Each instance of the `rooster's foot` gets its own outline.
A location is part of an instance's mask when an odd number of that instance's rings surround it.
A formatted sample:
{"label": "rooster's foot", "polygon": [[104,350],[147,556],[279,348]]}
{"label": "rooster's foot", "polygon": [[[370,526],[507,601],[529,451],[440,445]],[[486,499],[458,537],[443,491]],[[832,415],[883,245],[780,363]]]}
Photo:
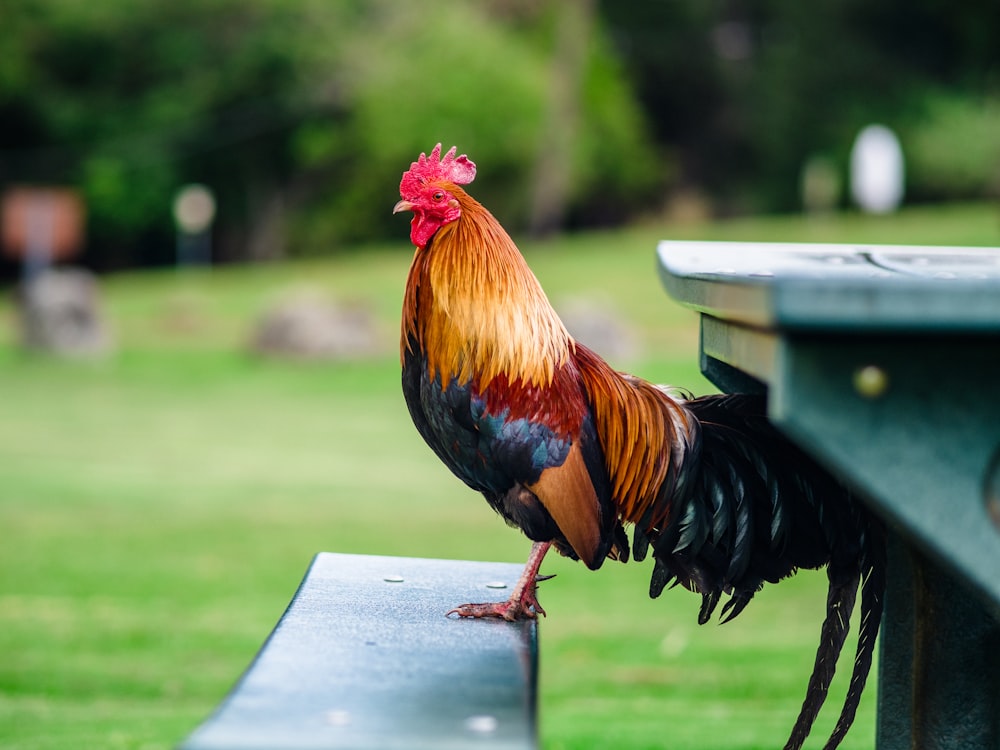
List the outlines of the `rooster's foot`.
{"label": "rooster's foot", "polygon": [[539,575],[539,569],[542,561],[552,542],[534,542],[526,565],[515,586],[510,598],[504,602],[498,602],[460,605],[448,612],[446,616],[455,614],[462,618],[501,618],[511,622],[519,620],[536,619],[539,614],[545,616],[545,611],[536,600],[537,583],[554,577]]}
{"label": "rooster's foot", "polygon": [[545,612],[532,592],[500,602],[491,602],[460,605],[447,613],[448,617],[454,614],[461,618],[498,618],[513,622],[518,620],[535,619],[539,614],[545,616]]}

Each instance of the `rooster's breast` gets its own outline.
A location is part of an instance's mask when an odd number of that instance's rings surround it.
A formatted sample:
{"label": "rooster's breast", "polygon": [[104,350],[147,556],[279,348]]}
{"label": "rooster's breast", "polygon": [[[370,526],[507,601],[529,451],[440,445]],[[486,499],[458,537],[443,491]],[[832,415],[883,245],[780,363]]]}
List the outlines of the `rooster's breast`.
{"label": "rooster's breast", "polygon": [[490,408],[490,393],[478,392],[472,381],[461,383],[453,378],[443,387],[440,375],[431,376],[423,354],[408,352],[404,357],[402,377],[403,393],[412,419],[421,436],[451,471],[473,489],[496,495],[506,493],[516,486],[534,483],[545,469],[563,464],[569,452],[572,440],[543,423],[512,414],[510,407]]}

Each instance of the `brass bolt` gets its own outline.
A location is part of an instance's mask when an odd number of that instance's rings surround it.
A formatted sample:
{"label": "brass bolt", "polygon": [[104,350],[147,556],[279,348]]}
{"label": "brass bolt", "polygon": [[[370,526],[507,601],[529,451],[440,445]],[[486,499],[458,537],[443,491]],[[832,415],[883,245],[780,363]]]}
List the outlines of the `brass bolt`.
{"label": "brass bolt", "polygon": [[882,397],[888,388],[889,378],[885,370],[876,365],[867,365],[857,369],[853,376],[853,385],[858,394],[865,398],[872,399]]}

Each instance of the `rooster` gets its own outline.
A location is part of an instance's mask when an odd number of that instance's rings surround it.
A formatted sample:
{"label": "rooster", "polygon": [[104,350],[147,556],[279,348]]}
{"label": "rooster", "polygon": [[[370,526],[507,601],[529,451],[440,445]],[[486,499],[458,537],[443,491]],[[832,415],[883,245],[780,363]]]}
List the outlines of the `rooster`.
{"label": "rooster", "polygon": [[654,599],[671,583],[701,595],[698,622],[707,623],[725,593],[720,619],[725,623],[739,614],[765,582],[775,583],[800,569],[826,566],[829,583],[826,616],[807,693],[785,749],[800,748],[825,700],[860,589],[861,614],[856,657],[844,705],[826,748],[836,748],[850,727],[872,662],[885,582],[885,534],[881,523],[842,485],[784,437],[768,422],[763,396],[717,395],[693,398],[616,370],[569,334],[513,241],[493,215],[462,188],[475,178],[476,164],[453,148],[442,156],[440,144],[404,172],[394,213],[412,211],[410,238],[416,249],[405,287],[401,328],[402,389],[417,431],[447,467],[533,542],[527,565],[507,602],[462,605],[448,613],[464,617],[532,618],[544,612],[535,595],[541,562],[550,547],[597,570],[604,561],[654,558],[649,593]]}

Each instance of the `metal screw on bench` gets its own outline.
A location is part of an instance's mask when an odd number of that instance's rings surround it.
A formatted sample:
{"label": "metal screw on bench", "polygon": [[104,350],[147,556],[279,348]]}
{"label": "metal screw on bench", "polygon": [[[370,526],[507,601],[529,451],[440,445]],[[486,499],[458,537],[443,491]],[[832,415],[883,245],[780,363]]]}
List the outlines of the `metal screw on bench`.
{"label": "metal screw on bench", "polygon": [[334,726],[345,726],[351,723],[351,717],[348,711],[341,709],[334,709],[326,712],[325,717],[327,724]]}
{"label": "metal screw on bench", "polygon": [[476,715],[470,717],[465,720],[465,726],[468,731],[480,734],[486,734],[493,733],[498,727],[499,722],[496,717],[489,715]]}
{"label": "metal screw on bench", "polygon": [[853,385],[858,394],[866,398],[875,399],[885,394],[889,384],[889,378],[885,370],[876,365],[867,365],[856,370],[853,377]]}

